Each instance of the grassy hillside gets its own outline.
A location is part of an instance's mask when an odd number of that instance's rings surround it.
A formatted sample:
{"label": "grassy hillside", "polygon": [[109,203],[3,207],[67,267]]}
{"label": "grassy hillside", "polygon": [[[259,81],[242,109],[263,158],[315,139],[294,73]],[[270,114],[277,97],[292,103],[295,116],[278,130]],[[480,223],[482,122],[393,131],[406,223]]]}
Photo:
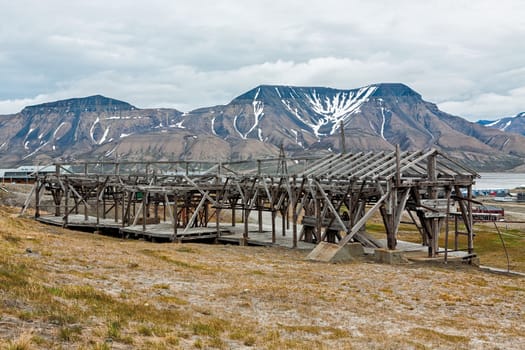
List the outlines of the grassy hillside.
{"label": "grassy hillside", "polygon": [[304,261],[307,252],[289,249],[187,244],[154,244],[142,241],[124,240],[45,226],[17,216],[17,209],[0,206],[0,349],[299,349],[466,349],[525,348],[525,282],[520,278],[486,273],[471,267],[433,267],[425,265],[404,265],[392,266],[361,262],[333,265]]}

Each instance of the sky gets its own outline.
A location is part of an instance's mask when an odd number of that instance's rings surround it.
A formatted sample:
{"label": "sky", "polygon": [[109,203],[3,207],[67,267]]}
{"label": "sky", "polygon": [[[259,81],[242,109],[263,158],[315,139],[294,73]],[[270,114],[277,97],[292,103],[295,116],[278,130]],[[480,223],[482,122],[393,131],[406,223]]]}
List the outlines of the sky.
{"label": "sky", "polygon": [[226,104],[239,95],[261,84],[305,86],[324,86],[343,89],[351,89],[382,82],[405,83],[444,111],[470,120],[489,119],[514,115],[525,110],[525,1],[517,0],[486,1],[482,0],[325,0],[321,1],[271,0],[248,1],[238,0],[45,0],[0,0],[0,114],[17,113],[25,106],[63,99],[98,94],[126,101],[140,108],[170,107],[185,112],[201,107]]}

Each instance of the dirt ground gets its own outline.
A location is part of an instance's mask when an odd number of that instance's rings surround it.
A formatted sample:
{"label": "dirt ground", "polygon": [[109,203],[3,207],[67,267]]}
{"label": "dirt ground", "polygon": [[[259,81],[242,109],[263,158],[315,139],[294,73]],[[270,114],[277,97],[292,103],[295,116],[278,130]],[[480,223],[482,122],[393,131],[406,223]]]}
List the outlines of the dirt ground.
{"label": "dirt ground", "polygon": [[0,215],[0,349],[315,349],[525,349],[525,280],[519,277],[488,273],[469,266],[431,266],[423,264],[383,265],[363,260],[342,264],[313,263],[305,260],[307,251],[289,249],[196,244],[157,244],[71,231],[43,225],[17,217],[18,209],[1,207]]}

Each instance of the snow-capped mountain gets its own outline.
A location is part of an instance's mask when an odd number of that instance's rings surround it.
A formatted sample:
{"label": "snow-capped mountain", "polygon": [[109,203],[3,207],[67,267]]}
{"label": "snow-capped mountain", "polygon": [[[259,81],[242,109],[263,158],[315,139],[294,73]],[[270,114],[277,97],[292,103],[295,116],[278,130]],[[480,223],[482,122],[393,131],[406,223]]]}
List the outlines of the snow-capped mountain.
{"label": "snow-capped mountain", "polygon": [[417,150],[432,147],[444,149],[454,156],[472,163],[484,162],[489,165],[495,163],[490,159],[499,158],[508,166],[520,161],[508,158],[508,154],[525,154],[521,144],[524,140],[505,133],[487,129],[458,117],[451,116],[439,110],[436,105],[423,100],[422,96],[404,84],[377,84],[351,90],[344,90],[316,87],[260,86],[241,95],[227,105],[198,109],[183,116],[185,126],[192,129],[209,130],[214,135],[230,142],[245,140],[257,140],[275,145],[283,145],[288,152],[305,153],[323,150],[338,152],[342,149],[340,131],[340,124],[344,126],[346,150],[389,150],[399,143],[403,150]]}
{"label": "snow-capped mountain", "polygon": [[140,110],[125,102],[97,95],[84,98],[76,98],[26,107],[17,115],[0,116],[0,139],[4,141],[0,146],[0,153],[2,161],[15,162],[23,160],[49,160],[59,158],[69,158],[75,155],[91,152],[95,148],[109,144],[115,144],[127,137],[156,129],[176,127],[174,120],[183,113],[170,109]]}
{"label": "snow-capped mountain", "polygon": [[207,107],[184,113],[171,109],[139,109],[127,103],[99,96],[66,100],[27,107],[18,114],[0,117],[0,161],[7,163],[33,162],[48,163],[55,159],[110,159],[121,158],[139,160],[212,159],[219,160],[259,158],[277,154],[281,144],[290,155],[300,155],[321,152],[338,152],[342,150],[341,124],[344,129],[346,151],[375,150],[392,150],[398,143],[402,150],[415,150],[436,147],[479,168],[507,169],[523,164],[525,137],[476,124],[440,111],[435,104],[424,101],[420,95],[404,84],[373,84],[359,89],[346,90],[321,87],[259,86],[239,96],[226,105]]}
{"label": "snow-capped mountain", "polygon": [[500,118],[496,120],[492,121],[486,120],[481,120],[476,123],[488,127],[497,129],[501,131],[510,132],[525,135],[525,112],[521,112],[515,116],[509,117]]}

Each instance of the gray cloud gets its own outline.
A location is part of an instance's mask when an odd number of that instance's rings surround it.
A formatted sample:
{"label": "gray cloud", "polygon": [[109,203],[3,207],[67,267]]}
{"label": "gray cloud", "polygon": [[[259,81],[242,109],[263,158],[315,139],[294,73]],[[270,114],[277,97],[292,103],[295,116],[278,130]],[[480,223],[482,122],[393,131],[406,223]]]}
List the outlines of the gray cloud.
{"label": "gray cloud", "polygon": [[426,100],[438,103],[441,109],[473,120],[514,114],[525,110],[525,49],[521,43],[525,35],[525,3],[518,1],[480,1],[436,0],[430,1],[402,0],[394,2],[380,0],[367,2],[328,0],[311,4],[296,0],[246,2],[238,0],[206,0],[178,1],[156,0],[130,2],[122,0],[103,1],[27,0],[12,1],[0,0],[2,15],[0,26],[0,113],[15,113],[28,104],[99,93],[127,101],[139,107],[173,107],[185,111],[204,106],[227,103],[236,96],[260,84],[319,85],[341,88],[354,88],[377,82],[403,82],[422,94]]}

